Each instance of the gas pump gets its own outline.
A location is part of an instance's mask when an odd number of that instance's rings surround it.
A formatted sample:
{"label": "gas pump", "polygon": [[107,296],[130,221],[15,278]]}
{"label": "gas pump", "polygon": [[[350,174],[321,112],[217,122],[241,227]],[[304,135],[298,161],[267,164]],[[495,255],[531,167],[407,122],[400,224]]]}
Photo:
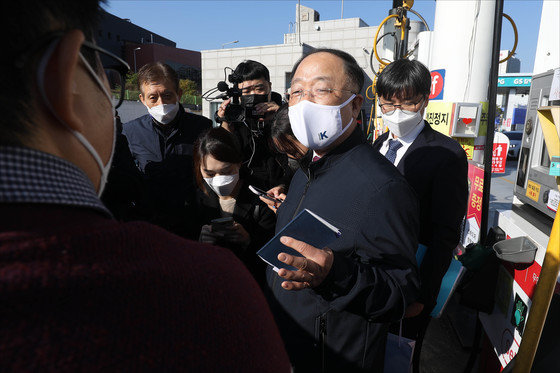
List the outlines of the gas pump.
{"label": "gas pump", "polygon": [[[553,229],[551,218],[559,207],[558,177],[549,174],[549,170],[560,169],[560,157],[551,146],[560,147],[558,140],[560,129],[544,131],[540,129],[545,117],[558,126],[558,114],[537,114],[538,110],[549,110],[544,106],[554,104],[542,94],[551,90],[553,72],[547,71],[533,77],[529,111],[527,116],[515,192],[519,203],[526,202],[522,209],[535,207],[547,215],[544,222],[539,218],[520,229],[511,212],[500,212],[492,216],[488,211],[497,80],[499,59],[502,19],[506,18],[510,22],[516,37],[513,49],[506,59],[513,55],[517,42],[517,29],[511,17],[503,13],[503,1],[484,1],[466,0],[461,2],[437,1],[434,29],[419,33],[414,50],[403,50],[407,36],[407,14],[411,12],[412,2],[394,1],[388,16],[381,23],[375,36],[371,59],[376,58],[379,64],[377,72],[370,63],[376,76],[390,61],[387,53],[380,57],[377,48],[382,39],[385,50],[391,50],[394,58],[417,58],[432,71],[432,88],[425,118],[433,128],[457,140],[466,152],[470,165],[469,174],[474,177],[470,184],[477,189],[471,192],[464,243],[486,242],[488,226],[499,226],[507,238],[519,238],[501,244],[495,248],[498,258],[508,258],[508,247],[520,252],[531,251],[535,256],[523,265],[502,262],[499,266],[494,309],[488,313],[480,312],[480,321],[503,368],[513,368],[510,363],[519,351],[517,371],[528,372],[533,364],[539,341],[546,343],[549,335],[541,341],[541,334],[554,289],[557,285],[560,225],[557,221]],[[560,45],[560,32],[557,20],[559,3],[545,2],[541,24],[548,31],[539,33],[546,36],[546,44]],[[373,102],[367,138],[373,141],[384,129],[375,112],[376,100],[375,81],[365,94]],[[538,47],[536,59],[540,59],[539,65],[558,59],[558,48],[554,50]],[[540,58],[538,53],[546,53],[546,57]],[[456,26],[460,18],[462,27]]]}

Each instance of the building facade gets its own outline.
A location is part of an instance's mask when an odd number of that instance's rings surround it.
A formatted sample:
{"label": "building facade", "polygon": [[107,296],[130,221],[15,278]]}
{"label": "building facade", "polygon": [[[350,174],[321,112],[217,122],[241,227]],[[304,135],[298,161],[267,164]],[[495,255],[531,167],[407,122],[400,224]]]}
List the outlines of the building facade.
{"label": "building facade", "polygon": [[189,79],[195,81],[200,88],[201,80],[201,52],[177,48],[175,42],[132,23],[129,19],[122,19],[104,11],[95,36],[98,45],[125,60],[130,66],[134,73],[145,64],[152,62],[161,61],[173,67],[177,72],[180,79]]}
{"label": "building facade", "polygon": [[[263,63],[270,71],[273,91],[283,94],[289,88],[292,67],[303,54],[315,48],[331,48],[343,50],[353,56],[364,71],[365,84],[361,93],[365,96],[365,91],[372,83],[374,75],[370,67],[370,58],[377,27],[368,25],[361,18],[352,18],[321,21],[319,13],[312,8],[296,5],[296,11],[295,22],[289,22],[293,26],[291,32],[284,35],[284,43],[279,45],[258,46],[254,47],[207,50],[202,51],[202,88],[203,92],[215,87],[219,81],[225,80],[224,73],[224,67],[234,68],[242,61],[249,59]],[[424,25],[417,21],[411,21],[407,48],[412,49],[418,33],[424,30]],[[203,115],[212,118],[221,100],[210,101],[203,101]],[[385,48],[385,44],[381,42],[378,45],[380,57],[392,60],[392,51]],[[364,100],[363,112],[367,114],[372,104],[371,100]],[[373,66],[377,72],[379,65],[374,57]]]}

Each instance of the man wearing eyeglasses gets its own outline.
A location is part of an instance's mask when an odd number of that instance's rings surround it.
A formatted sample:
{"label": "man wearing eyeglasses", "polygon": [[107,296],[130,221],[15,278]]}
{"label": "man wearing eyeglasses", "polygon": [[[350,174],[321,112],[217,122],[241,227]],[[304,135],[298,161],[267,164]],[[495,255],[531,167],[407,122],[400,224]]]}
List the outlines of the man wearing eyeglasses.
{"label": "man wearing eyeglasses", "polygon": [[421,339],[428,325],[429,315],[435,304],[443,276],[449,266],[454,250],[460,239],[460,227],[463,217],[466,212],[468,193],[467,176],[468,166],[465,152],[456,141],[432,129],[428,123],[423,120],[424,111],[427,106],[431,85],[430,71],[421,62],[402,59],[389,64],[381,73],[377,81],[376,89],[380,97],[379,102],[383,120],[389,130],[374,142],[373,147],[386,157],[403,174],[418,196],[420,203],[420,226],[419,243],[427,248],[420,266],[421,290],[419,299],[407,309],[407,318],[403,323],[403,332],[408,338]]}
{"label": "man wearing eyeglasses", "polygon": [[401,319],[407,306],[416,299],[419,285],[414,255],[417,247],[418,209],[416,197],[402,175],[382,156],[368,145],[356,121],[363,102],[361,91],[364,80],[363,71],[352,56],[342,51],[330,49],[318,49],[298,61],[293,69],[289,105],[289,117],[293,132],[298,141],[314,152],[314,160],[305,170],[299,169],[294,175],[286,198],[278,210],[277,232],[281,231],[302,209],[308,209],[339,229],[342,235],[325,248],[316,247],[291,237],[281,238],[283,244],[299,252],[302,256],[279,254],[278,259],[297,270],[280,269],[277,273],[269,267],[267,279],[272,294],[270,302],[296,372],[383,372],[385,344],[389,322]]}
{"label": "man wearing eyeglasses", "polygon": [[95,45],[92,34],[101,11],[98,0],[22,0],[13,5],[7,4],[0,16],[7,37],[2,49],[12,58],[4,60],[0,75],[5,89],[0,94],[0,100],[6,103],[0,121],[0,291],[1,295],[0,366],[2,371],[194,371],[290,372],[289,362],[273,319],[259,288],[243,265],[230,251],[186,240],[147,223],[118,223],[99,199],[111,164],[115,139],[115,108],[119,103],[117,85],[111,84],[115,74],[104,74],[100,56],[121,64],[120,74],[129,69],[126,63]]}
{"label": "man wearing eyeglasses", "polygon": [[245,109],[245,119],[241,122],[227,122],[225,118],[226,109],[231,103],[231,99],[223,101],[215,114],[215,120],[223,127],[234,134],[243,153],[243,165],[241,171],[252,184],[260,188],[267,190],[280,184],[288,184],[291,178],[291,173],[285,174],[288,162],[286,156],[275,154],[270,147],[270,130],[271,120],[281,104],[282,99],[280,94],[272,91],[269,70],[259,62],[251,60],[246,60],[239,64],[233,72],[242,82],[238,84],[242,94],[239,102]]}

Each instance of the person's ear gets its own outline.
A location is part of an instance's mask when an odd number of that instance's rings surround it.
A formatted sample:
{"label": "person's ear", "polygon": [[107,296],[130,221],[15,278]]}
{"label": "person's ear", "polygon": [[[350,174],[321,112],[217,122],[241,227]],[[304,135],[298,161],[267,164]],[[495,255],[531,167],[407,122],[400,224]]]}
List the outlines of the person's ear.
{"label": "person's ear", "polygon": [[422,110],[425,110],[427,107],[429,103],[429,96],[425,96],[425,100],[423,106],[422,105]]}
{"label": "person's ear", "polygon": [[357,94],[355,98],[353,99],[352,104],[352,116],[353,118],[357,118],[359,116],[362,106],[364,98],[363,97],[361,94]]}
{"label": "person's ear", "polygon": [[142,93],[140,93],[139,96],[139,98],[142,103],[142,104],[146,105],[145,100],[145,99]]}
{"label": "person's ear", "polygon": [[62,36],[52,54],[46,66],[44,78],[44,88],[47,99],[58,118],[71,128],[81,133],[84,125],[75,105],[75,96],[79,90],[78,75],[78,64],[81,63],[79,55],[81,46],[84,40],[84,34],[79,30],[71,30]]}
{"label": "person's ear", "polygon": [[183,94],[183,92],[181,88],[179,88],[177,92],[177,101],[179,102]]}
{"label": "person's ear", "polygon": [[423,104],[419,111],[419,114],[420,112],[421,116],[424,116],[425,112],[426,109],[429,103],[429,99],[427,95]]}

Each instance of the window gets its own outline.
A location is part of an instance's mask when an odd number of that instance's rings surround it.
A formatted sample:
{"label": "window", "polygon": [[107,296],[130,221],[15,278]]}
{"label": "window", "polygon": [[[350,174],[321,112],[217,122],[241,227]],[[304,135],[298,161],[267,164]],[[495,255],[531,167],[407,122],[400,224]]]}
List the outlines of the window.
{"label": "window", "polygon": [[520,141],[522,140],[523,132],[504,132],[505,135],[511,140],[516,140]]}

